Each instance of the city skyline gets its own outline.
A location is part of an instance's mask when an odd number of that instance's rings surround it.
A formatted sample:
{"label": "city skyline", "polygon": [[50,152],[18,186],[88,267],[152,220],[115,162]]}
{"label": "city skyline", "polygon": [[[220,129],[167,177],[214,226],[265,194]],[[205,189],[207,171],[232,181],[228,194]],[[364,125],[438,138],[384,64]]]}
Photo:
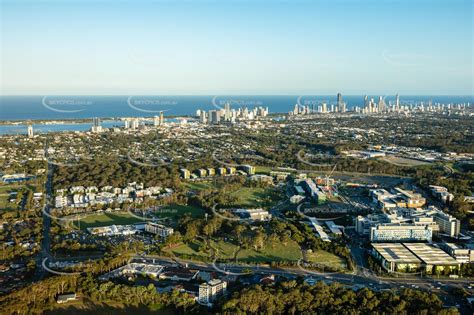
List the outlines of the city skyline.
{"label": "city skyline", "polygon": [[468,1],[349,1],[299,1],[292,3],[265,1],[205,1],[172,3],[165,1],[122,1],[111,6],[109,1],[52,1],[40,2],[7,0],[2,3],[2,95],[102,95],[131,94],[135,95],[168,94],[204,95],[209,94],[259,95],[296,94],[386,94],[396,91],[403,95],[473,95],[472,24],[472,3]]}

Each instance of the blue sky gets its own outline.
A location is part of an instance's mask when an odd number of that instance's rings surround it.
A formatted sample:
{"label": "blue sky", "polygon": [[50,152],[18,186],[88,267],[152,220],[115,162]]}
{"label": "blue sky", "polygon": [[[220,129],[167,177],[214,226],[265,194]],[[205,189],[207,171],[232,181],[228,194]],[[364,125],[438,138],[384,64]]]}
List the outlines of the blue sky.
{"label": "blue sky", "polygon": [[473,1],[449,0],[401,0],[265,1],[261,0],[247,1],[189,1],[53,0],[47,1],[1,0],[1,75],[3,95],[103,94],[333,94],[340,91],[344,94],[452,94],[473,95]]}

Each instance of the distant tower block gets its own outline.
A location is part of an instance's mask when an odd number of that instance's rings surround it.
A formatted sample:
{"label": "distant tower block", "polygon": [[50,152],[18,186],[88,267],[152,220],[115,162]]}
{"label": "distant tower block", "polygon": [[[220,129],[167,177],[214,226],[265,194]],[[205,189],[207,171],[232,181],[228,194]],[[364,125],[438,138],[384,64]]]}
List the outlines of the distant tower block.
{"label": "distant tower block", "polygon": [[159,116],[154,116],[153,121],[154,126],[156,127],[160,125],[160,120]]}
{"label": "distant tower block", "polygon": [[163,125],[164,123],[164,116],[163,111],[160,111],[160,117],[159,122],[160,120],[160,125]]}
{"label": "distant tower block", "polygon": [[34,137],[34,133],[32,124],[30,124],[32,123],[28,124],[27,130],[28,138],[32,138]]}

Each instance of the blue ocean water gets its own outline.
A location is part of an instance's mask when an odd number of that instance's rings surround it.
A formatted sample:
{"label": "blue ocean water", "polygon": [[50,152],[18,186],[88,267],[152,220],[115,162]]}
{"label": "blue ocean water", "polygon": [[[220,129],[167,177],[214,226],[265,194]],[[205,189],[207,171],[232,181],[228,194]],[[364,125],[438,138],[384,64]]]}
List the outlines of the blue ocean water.
{"label": "blue ocean water", "polygon": [[[118,117],[148,117],[159,115],[159,111],[164,111],[165,116],[195,115],[197,109],[211,110],[222,107],[228,102],[232,108],[246,107],[251,108],[259,106],[268,107],[271,113],[286,113],[294,108],[294,105],[298,102],[303,105],[316,106],[321,103],[336,104],[336,95],[271,95],[263,96],[259,95],[235,96],[230,95],[208,96],[172,96],[165,96],[16,96],[0,96],[0,121],[50,120],[73,119],[87,119],[95,117],[105,118]],[[474,96],[406,96],[400,95],[401,104],[429,103],[430,99],[433,103],[452,104],[467,103],[474,104]],[[45,131],[75,130],[79,127],[79,131],[89,129],[91,124],[74,124],[70,126],[65,124],[56,126],[50,125],[42,125],[36,127]],[[358,106],[364,106],[364,95],[342,95],[348,109]],[[385,103],[394,102],[395,95],[384,95]],[[0,129],[0,133],[13,133],[5,130]],[[379,96],[369,96],[377,101]],[[24,126],[8,126],[17,127],[23,131]]]}

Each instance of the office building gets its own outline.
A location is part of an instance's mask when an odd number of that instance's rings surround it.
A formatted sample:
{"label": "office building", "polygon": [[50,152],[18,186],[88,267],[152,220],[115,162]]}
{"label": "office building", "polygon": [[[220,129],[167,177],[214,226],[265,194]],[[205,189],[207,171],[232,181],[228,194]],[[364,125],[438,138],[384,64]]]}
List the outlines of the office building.
{"label": "office building", "polygon": [[385,112],[386,106],[384,99],[383,100],[382,96],[379,96],[378,107],[378,112]]}
{"label": "office building", "polygon": [[199,292],[198,299],[200,303],[204,304],[208,304],[212,302],[217,298],[225,294],[227,286],[227,282],[219,279],[215,279],[211,280],[206,283],[201,284],[199,287]]}
{"label": "office building", "polygon": [[160,119],[159,117],[159,122],[160,126],[164,124],[164,112],[162,111],[160,111],[159,115]]}
{"label": "office building", "polygon": [[221,116],[220,118],[221,111],[219,110],[212,110],[210,111],[209,112],[209,122],[212,124],[219,124]]}
{"label": "office building", "polygon": [[28,138],[32,138],[34,137],[34,133],[32,124],[28,124],[27,130]]}
{"label": "office building", "polygon": [[100,119],[98,117],[94,117],[96,118],[93,118],[93,126],[91,128],[91,132],[94,133],[99,133],[103,131],[102,128],[102,126],[100,124]]}
{"label": "office building", "polygon": [[204,123],[203,124],[207,123],[207,116],[205,111],[203,110],[201,111],[200,112],[200,116],[199,114],[200,119],[200,123]]}
{"label": "office building", "polygon": [[451,237],[458,237],[460,233],[461,224],[460,220],[459,220],[452,216],[442,211],[437,209],[437,210],[433,216],[434,221],[439,225],[440,231],[442,233],[444,233]]}
{"label": "office building", "polygon": [[387,224],[380,224],[370,228],[370,238],[371,242],[409,242],[413,241],[424,242],[422,241],[431,242],[432,240],[432,230],[428,225],[408,224],[401,223],[399,224]]}

